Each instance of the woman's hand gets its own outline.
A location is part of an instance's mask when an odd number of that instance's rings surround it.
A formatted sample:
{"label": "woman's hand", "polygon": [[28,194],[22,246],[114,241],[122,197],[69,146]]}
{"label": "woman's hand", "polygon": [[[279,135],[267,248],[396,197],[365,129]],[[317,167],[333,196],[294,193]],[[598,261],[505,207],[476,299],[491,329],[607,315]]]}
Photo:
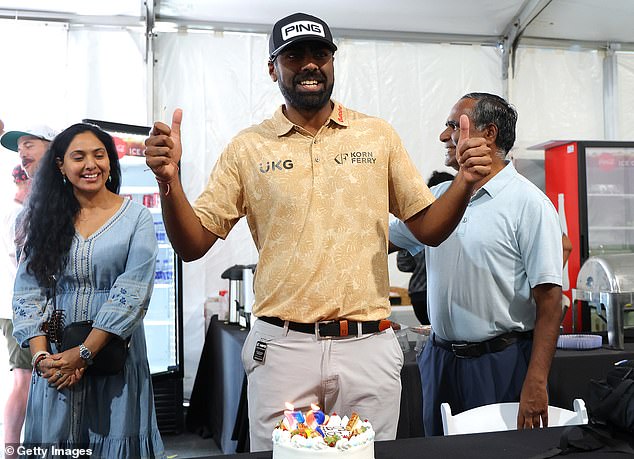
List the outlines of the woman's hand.
{"label": "woman's hand", "polygon": [[40,361],[38,367],[43,377],[47,379],[50,387],[54,387],[58,390],[69,388],[78,383],[83,376],[87,366],[85,362],[79,355],[79,347],[75,347],[61,353],[51,355]]}

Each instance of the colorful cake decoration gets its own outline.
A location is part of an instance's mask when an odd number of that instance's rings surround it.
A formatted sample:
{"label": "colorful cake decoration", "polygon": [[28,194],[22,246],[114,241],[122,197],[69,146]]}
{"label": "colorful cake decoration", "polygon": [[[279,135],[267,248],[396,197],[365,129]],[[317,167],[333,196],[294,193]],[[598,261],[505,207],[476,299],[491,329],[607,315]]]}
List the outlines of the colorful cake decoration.
{"label": "colorful cake decoration", "polygon": [[311,409],[304,413],[300,410],[296,410],[293,404],[287,402],[283,417],[277,424],[273,432],[273,444],[278,446],[283,445],[295,448],[306,448],[319,450],[325,448],[336,448],[340,450],[347,450],[356,446],[364,445],[374,440],[374,432],[370,423],[366,420],[362,421],[359,415],[353,412],[350,416],[341,417],[335,413],[329,416],[322,411],[318,405],[311,403]]}

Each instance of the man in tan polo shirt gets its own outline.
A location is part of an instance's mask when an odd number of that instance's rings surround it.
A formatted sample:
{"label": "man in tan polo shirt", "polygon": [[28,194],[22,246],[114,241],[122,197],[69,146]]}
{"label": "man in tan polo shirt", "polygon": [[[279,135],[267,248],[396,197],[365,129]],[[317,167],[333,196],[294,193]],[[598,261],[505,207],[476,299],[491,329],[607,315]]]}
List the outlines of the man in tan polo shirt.
{"label": "man in tan polo shirt", "polygon": [[[354,411],[371,421],[379,440],[395,439],[399,413],[403,354],[386,318],[390,315],[387,262],[388,212],[402,219],[420,240],[438,246],[456,227],[473,191],[473,184],[489,173],[491,160],[483,139],[462,138],[458,149],[461,167],[449,191],[435,202],[392,127],[385,121],[350,110],[330,98],[334,82],[333,53],[337,50],[326,22],[313,16],[297,13],[277,21],[272,30],[268,68],[272,80],[278,84],[285,101],[273,117],[238,134],[219,157],[206,188],[192,207],[184,194],[176,166],[182,155],[180,132],[182,110],[175,110],[171,126],[157,121],[146,143],[146,160],[159,182],[164,220],[173,246],[185,261],[201,258],[219,238],[224,239],[239,219],[246,217],[259,254],[255,284],[254,322],[241,354],[247,376],[251,451],[271,450],[271,432],[287,401],[304,411],[316,402],[324,411],[350,415]],[[460,128],[468,134],[468,123]]]}

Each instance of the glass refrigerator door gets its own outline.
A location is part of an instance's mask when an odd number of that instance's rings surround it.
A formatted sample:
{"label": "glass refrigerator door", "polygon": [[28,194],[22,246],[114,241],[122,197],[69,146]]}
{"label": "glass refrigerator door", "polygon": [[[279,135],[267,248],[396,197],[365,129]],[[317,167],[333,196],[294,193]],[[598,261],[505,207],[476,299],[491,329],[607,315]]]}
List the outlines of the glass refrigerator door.
{"label": "glass refrigerator door", "polygon": [[599,256],[603,254],[634,252],[634,148],[608,147],[586,147],[585,154],[587,201],[587,211],[589,256]]}
{"label": "glass refrigerator door", "polygon": [[175,254],[167,238],[162,218],[158,188],[151,172],[147,168],[144,156],[125,156],[121,157],[122,179],[121,195],[146,206],[151,212],[154,222],[154,226],[159,248],[157,258],[153,293],[144,322],[147,347],[147,352],[151,373],[154,374],[177,370],[179,365],[177,345],[177,299],[175,269]]}

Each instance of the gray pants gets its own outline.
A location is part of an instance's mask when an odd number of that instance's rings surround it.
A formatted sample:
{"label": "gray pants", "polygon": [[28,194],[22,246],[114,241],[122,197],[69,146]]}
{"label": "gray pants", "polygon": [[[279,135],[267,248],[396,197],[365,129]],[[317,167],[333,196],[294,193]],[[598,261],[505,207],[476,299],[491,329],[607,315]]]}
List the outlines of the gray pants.
{"label": "gray pants", "polygon": [[[376,433],[376,440],[395,440],[400,408],[401,383],[400,374],[403,363],[403,353],[392,329],[372,334],[339,338],[318,339],[315,335],[293,331],[261,321],[256,319],[242,349],[242,360],[248,379],[248,403],[251,451],[267,451],[272,449],[272,432],[277,421],[282,419],[286,401],[293,404],[297,410],[308,411],[311,403],[318,404],[327,415],[335,412],[341,416],[349,416],[355,411],[361,418],[370,420]],[[254,360],[255,345],[259,341],[267,344],[263,362]]]}

